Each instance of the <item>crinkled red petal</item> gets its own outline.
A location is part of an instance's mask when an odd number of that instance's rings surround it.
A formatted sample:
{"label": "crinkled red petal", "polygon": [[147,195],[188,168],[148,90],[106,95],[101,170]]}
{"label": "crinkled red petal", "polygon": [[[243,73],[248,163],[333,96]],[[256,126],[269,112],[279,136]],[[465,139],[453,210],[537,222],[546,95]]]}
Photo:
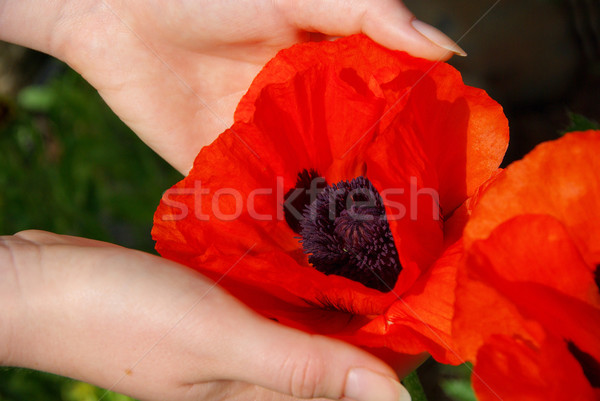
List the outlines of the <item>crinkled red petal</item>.
{"label": "crinkled red petal", "polygon": [[515,335],[534,341],[538,340],[548,331],[574,341],[577,346],[600,361],[600,294],[595,282],[594,271],[585,261],[563,224],[552,217],[540,215],[523,215],[512,219],[496,228],[488,239],[475,242],[469,252],[469,258],[466,262],[467,267],[458,278],[456,314],[454,330],[461,339],[461,352],[471,358],[478,348],[493,334]]}
{"label": "crinkled red petal", "polygon": [[600,225],[590,223],[600,221],[600,210],[599,205],[600,196],[600,131],[590,131],[568,134],[558,140],[541,144],[522,160],[511,164],[481,199],[465,231],[465,240],[467,244],[475,240],[487,238],[492,230],[501,223],[521,214],[545,214],[553,216],[563,223],[590,264],[600,262]]}
{"label": "crinkled red petal", "polygon": [[[234,125],[199,154],[188,177],[166,192],[155,216],[153,234],[160,254],[207,274],[267,316],[310,331],[334,334],[361,345],[389,347],[400,352],[417,353],[427,350],[449,360],[446,347],[452,316],[455,256],[438,259],[450,242],[445,237],[444,219],[494,173],[502,158],[508,140],[507,125],[501,107],[479,90],[464,86],[457,71],[445,64],[418,59],[383,48],[361,35],[332,42],[302,44],[283,51],[263,69],[237,108]],[[389,222],[404,269],[393,292],[384,294],[342,277],[325,275],[310,267],[299,243],[283,218],[283,196],[295,183],[297,172],[313,168],[323,174],[330,184],[365,174],[380,192],[403,189],[405,194],[391,193],[386,200],[386,210],[391,216],[395,202],[405,207],[406,215]],[[415,195],[418,202],[414,216],[409,206]]]}
{"label": "crinkled red petal", "polygon": [[[596,223],[598,216],[600,169],[600,130],[570,134],[558,140],[540,146],[522,160],[503,171],[480,198],[465,231],[467,258],[458,276],[454,329],[460,354],[473,361],[478,350],[490,350],[492,337],[500,335],[537,349],[548,348],[547,337],[558,338],[563,349],[567,343],[585,355],[584,359],[575,359],[579,371],[589,372],[589,366],[600,366],[600,294],[597,277],[600,254],[600,232]],[[544,372],[546,359],[531,358],[524,353],[521,363],[533,365],[532,371]],[[558,375],[567,376],[566,363],[553,366]],[[487,374],[494,376],[492,365],[486,365]],[[496,365],[505,363],[507,356],[495,360]],[[546,392],[540,392],[539,399],[563,399],[559,398],[543,398]],[[487,394],[485,388],[480,386],[481,394]],[[513,352],[509,348],[495,352]],[[514,380],[519,381],[518,373],[514,373]],[[502,367],[496,373],[502,378]],[[547,349],[543,352],[560,352]]]}
{"label": "crinkled red petal", "polygon": [[565,343],[555,338],[549,337],[537,346],[522,340],[503,336],[495,336],[483,347],[479,351],[472,378],[473,386],[480,401],[562,401],[566,400],[575,401],[596,401],[600,399],[600,394],[597,389],[591,387],[577,361],[569,352]]}

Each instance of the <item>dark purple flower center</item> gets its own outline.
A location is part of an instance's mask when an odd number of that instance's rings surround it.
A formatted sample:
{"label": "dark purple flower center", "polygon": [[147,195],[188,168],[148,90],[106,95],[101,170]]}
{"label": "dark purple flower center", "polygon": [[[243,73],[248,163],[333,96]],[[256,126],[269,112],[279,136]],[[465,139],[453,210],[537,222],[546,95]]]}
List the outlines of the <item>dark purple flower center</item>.
{"label": "dark purple flower center", "polygon": [[[382,198],[367,178],[361,177],[327,186],[325,180],[314,171],[308,172],[304,170],[299,176],[295,191],[302,187],[306,188],[305,201],[301,218],[292,218],[293,211],[298,211],[300,195],[294,197],[295,203],[290,202],[292,190],[287,193],[285,206],[286,218],[291,228],[301,235],[301,243],[310,263],[318,270],[328,275],[339,275],[361,283],[366,286],[384,292],[392,290],[402,269],[386,216]],[[313,180],[319,180],[316,185]],[[293,205],[296,209],[291,211]]]}

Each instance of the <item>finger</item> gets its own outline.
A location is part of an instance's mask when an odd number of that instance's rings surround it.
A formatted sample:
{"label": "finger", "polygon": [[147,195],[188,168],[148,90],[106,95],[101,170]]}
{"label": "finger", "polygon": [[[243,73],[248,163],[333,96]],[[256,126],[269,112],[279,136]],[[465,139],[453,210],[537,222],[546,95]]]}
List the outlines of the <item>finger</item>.
{"label": "finger", "polygon": [[[246,401],[250,400],[259,401],[298,401],[298,398],[268,389],[256,385],[243,382],[221,381],[206,383],[200,383],[192,386],[186,393],[187,399],[191,400],[214,401],[220,400],[235,401]],[[319,399],[313,399],[313,401],[328,401],[324,398]]]}
{"label": "finger", "polygon": [[394,371],[380,360],[365,352],[340,341],[321,336],[311,335],[285,327],[271,321],[260,319],[260,324],[240,326],[245,328],[242,339],[232,359],[237,361],[233,379],[249,382],[283,394],[298,398],[310,398],[345,399],[359,401],[387,401],[410,400],[410,396],[398,381]]}
{"label": "finger", "polygon": [[28,229],[14,234],[14,238],[40,245],[65,245],[85,247],[116,247],[117,245],[91,239],[66,235],[62,235],[40,230],[32,229]]}
{"label": "finger", "polygon": [[302,30],[321,32],[328,35],[339,36],[345,36],[357,33],[364,33],[380,44],[391,49],[403,50],[415,56],[434,60],[447,59],[455,54],[465,56],[466,54],[458,45],[439,30],[421,21],[415,19],[414,15],[398,0],[357,0],[353,1],[341,0],[317,0],[305,1],[281,0],[282,10],[292,23]]}

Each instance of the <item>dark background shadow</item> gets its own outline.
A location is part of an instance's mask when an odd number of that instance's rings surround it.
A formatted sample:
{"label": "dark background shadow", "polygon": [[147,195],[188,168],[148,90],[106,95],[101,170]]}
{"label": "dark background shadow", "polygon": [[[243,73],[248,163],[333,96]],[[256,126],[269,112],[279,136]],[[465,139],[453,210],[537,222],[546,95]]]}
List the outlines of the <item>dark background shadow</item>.
{"label": "dark background shadow", "polygon": [[462,72],[466,84],[483,88],[504,107],[511,129],[511,141],[505,163],[521,158],[537,144],[543,141],[556,138],[570,126],[569,113],[576,113],[600,123],[600,3],[596,0],[427,0],[405,0],[406,4],[417,17],[441,29],[459,44],[469,55],[465,58],[455,57],[449,62]]}

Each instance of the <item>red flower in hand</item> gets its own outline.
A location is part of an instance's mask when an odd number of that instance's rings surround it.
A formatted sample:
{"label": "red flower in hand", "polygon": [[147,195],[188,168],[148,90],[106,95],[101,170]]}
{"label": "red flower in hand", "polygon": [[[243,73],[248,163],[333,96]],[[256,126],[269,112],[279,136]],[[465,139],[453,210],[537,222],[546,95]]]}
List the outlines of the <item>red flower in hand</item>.
{"label": "red flower in hand", "polygon": [[460,351],[469,360],[476,361],[473,379],[475,389],[481,400],[600,400],[600,294],[599,290],[600,236],[600,130],[570,134],[556,141],[542,144],[519,162],[513,164],[503,171],[480,199],[465,230],[464,241],[467,254],[466,262],[458,277],[454,331]]}
{"label": "red flower in hand", "polygon": [[442,360],[456,360],[446,349],[453,311],[456,261],[461,257],[458,241],[465,220],[462,205],[497,168],[508,144],[508,125],[500,107],[481,90],[463,85],[460,74],[448,65],[414,58],[404,53],[386,50],[362,35],[331,42],[301,44],[282,52],[261,71],[237,109],[233,126],[200,152],[189,175],[165,194],[155,216],[153,234],[160,254],[196,269],[213,278],[266,317],[312,332],[331,335],[364,347],[387,348],[399,353],[417,354],[427,351]]}

